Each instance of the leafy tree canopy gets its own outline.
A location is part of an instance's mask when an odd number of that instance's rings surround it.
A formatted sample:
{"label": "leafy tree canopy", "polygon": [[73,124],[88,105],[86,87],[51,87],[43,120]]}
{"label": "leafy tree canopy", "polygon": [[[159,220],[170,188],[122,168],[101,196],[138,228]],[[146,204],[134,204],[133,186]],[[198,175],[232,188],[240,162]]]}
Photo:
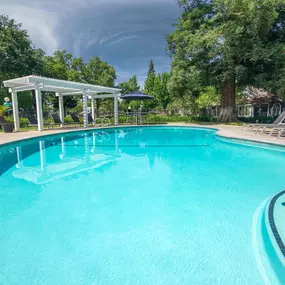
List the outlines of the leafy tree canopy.
{"label": "leafy tree canopy", "polygon": [[144,86],[144,92],[150,95],[155,95],[153,94],[154,92],[155,76],[156,76],[155,73],[154,64],[152,60],[151,60],[149,64],[149,67],[147,77]]}
{"label": "leafy tree canopy", "polygon": [[137,80],[137,78],[134,74],[128,81],[119,83],[118,86],[119,89],[121,89],[121,93],[124,94],[126,94],[138,91],[140,90],[140,85],[139,87]]}
{"label": "leafy tree canopy", "polygon": [[41,74],[43,71],[43,60],[44,52],[39,49],[35,49],[30,39],[26,30],[22,28],[22,25],[17,23],[12,19],[5,15],[0,15],[0,84],[0,100],[3,101],[3,97],[5,97],[8,95],[7,88],[4,88],[2,84],[3,81],[11,78],[24,76],[32,74]]}
{"label": "leafy tree canopy", "polygon": [[168,88],[169,74],[165,72],[160,75],[159,73],[155,78],[154,85],[154,93],[155,97],[158,102],[158,103],[163,109],[165,112],[168,105],[171,101],[171,96]]}
{"label": "leafy tree canopy", "polygon": [[[235,95],[237,86],[245,86],[249,84],[278,90],[282,92],[282,84],[284,77],[285,55],[284,51],[285,35],[285,20],[284,5],[278,0],[238,0],[234,1],[228,0],[180,0],[181,15],[176,26],[176,30],[167,37],[169,53],[173,57],[170,90],[181,96],[192,95],[201,87],[215,85],[221,92],[221,107],[220,121],[230,121],[235,119]],[[198,79],[191,81],[192,77]]]}

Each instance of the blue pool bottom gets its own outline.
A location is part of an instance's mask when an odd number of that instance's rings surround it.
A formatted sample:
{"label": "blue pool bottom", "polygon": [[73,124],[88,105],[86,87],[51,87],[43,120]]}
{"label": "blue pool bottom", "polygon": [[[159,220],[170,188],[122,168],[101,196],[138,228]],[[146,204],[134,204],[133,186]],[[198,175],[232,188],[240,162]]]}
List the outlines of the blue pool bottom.
{"label": "blue pool bottom", "polygon": [[[171,284],[263,284],[264,280],[257,264],[252,241],[252,218],[260,203],[284,188],[284,172],[281,166],[285,162],[285,152],[225,142],[216,139],[214,131],[174,127],[143,127],[99,131],[90,131],[35,140],[1,148],[0,207],[0,269],[0,283],[17,285],[22,284]],[[267,272],[269,279],[276,278],[274,270]],[[260,242],[265,239],[260,230]],[[270,253],[265,255],[270,259]]]}

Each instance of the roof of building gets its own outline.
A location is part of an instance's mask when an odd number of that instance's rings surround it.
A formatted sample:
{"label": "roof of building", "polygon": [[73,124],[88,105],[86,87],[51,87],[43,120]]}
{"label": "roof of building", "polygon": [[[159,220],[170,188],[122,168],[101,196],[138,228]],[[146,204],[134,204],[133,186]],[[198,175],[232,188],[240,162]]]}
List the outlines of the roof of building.
{"label": "roof of building", "polygon": [[265,104],[272,103],[281,102],[281,100],[278,96],[274,94],[269,91],[259,88],[251,87],[247,87],[244,93],[244,97],[242,97],[240,101],[243,103],[256,104]]}

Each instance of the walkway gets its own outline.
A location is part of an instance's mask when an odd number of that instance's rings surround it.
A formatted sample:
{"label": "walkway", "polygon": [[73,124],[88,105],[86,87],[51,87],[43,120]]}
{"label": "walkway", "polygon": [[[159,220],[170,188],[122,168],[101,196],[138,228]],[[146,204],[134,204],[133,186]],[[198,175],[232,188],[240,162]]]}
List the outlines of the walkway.
{"label": "walkway", "polygon": [[[169,126],[186,126],[215,128],[219,130],[217,134],[224,137],[231,138],[248,140],[258,142],[262,142],[272,144],[285,145],[285,139],[283,138],[278,139],[275,137],[271,137],[267,135],[261,135],[250,132],[242,131],[241,126],[224,125],[214,124],[196,124],[174,123],[170,123]],[[0,145],[11,142],[45,135],[49,135],[68,132],[72,132],[80,130],[87,130],[83,128],[76,128],[70,129],[56,129],[46,130],[41,132],[35,131],[24,131],[13,133],[0,133]],[[90,129],[100,129],[99,127],[95,128],[91,127]],[[112,128],[115,126],[110,126],[108,128]],[[126,126],[118,126],[118,128]]]}

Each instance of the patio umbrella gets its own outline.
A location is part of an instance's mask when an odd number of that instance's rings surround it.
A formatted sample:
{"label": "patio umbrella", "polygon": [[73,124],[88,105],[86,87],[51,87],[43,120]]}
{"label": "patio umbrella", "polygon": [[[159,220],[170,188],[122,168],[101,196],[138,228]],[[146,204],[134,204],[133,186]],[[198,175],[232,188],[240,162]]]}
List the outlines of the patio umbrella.
{"label": "patio umbrella", "polygon": [[127,100],[143,100],[154,99],[154,97],[143,93],[141,92],[135,92],[131,93],[120,96],[120,99]]}

